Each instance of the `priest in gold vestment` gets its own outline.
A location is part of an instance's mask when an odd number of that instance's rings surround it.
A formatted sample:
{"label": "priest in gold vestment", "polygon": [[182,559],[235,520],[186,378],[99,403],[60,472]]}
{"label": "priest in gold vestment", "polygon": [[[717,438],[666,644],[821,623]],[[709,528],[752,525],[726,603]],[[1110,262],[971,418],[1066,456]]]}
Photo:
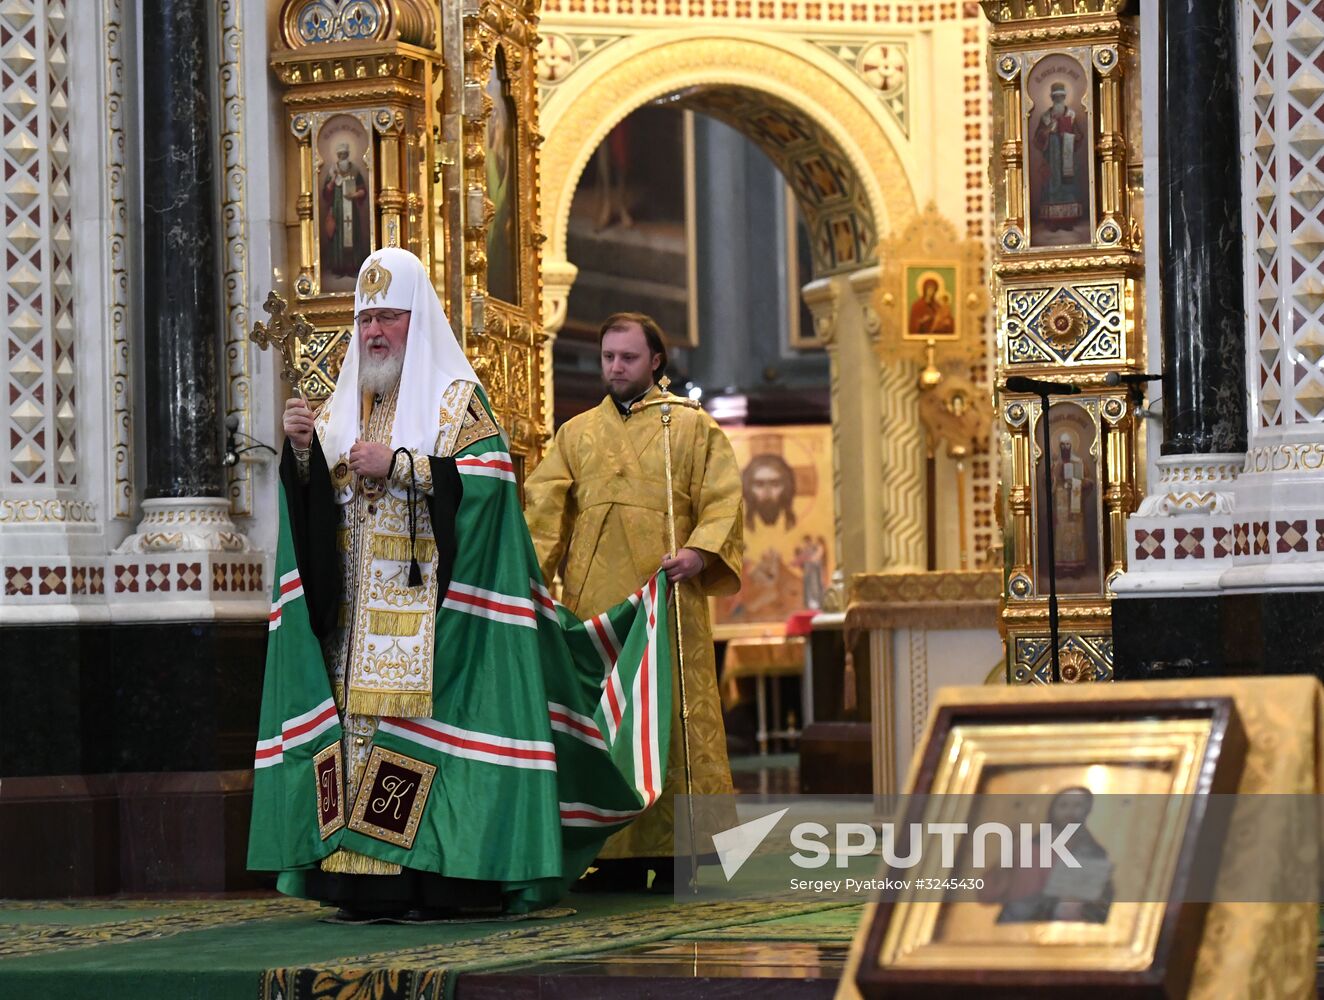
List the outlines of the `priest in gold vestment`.
{"label": "priest in gold vestment", "polygon": [[[526,516],[544,577],[550,581],[561,568],[564,605],[580,618],[596,615],[629,595],[661,565],[680,586],[693,795],[729,794],[733,792],[718,690],[707,597],[736,593],[740,584],[743,515],[740,472],[730,443],[711,417],[702,411],[673,406],[671,436],[674,511],[678,552],[668,559],[664,462],[661,417],[657,405],[631,414],[629,405],[658,395],[656,381],[666,369],[665,347],[656,322],[640,313],[620,313],[608,318],[600,330],[602,369],[609,392],[599,406],[570,420],[557,433],[552,448],[528,479]],[[598,870],[610,874],[610,887],[643,888],[649,867],[657,871],[659,883],[670,881],[673,854],[688,855],[688,845],[675,843],[674,794],[686,792],[677,685],[672,686],[676,708],[665,789],[658,803],[604,845]],[[699,836],[698,853],[711,852],[711,841]]]}

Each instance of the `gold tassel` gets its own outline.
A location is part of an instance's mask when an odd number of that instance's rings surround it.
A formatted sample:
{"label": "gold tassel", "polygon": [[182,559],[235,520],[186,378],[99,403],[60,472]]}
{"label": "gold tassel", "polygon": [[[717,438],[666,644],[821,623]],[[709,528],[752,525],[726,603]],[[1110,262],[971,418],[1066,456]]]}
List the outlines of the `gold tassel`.
{"label": "gold tassel", "polygon": [[[401,562],[410,562],[411,556],[408,536],[372,533],[372,558]],[[430,563],[435,559],[436,553],[435,540],[419,536],[416,542],[417,558],[420,563]]]}
{"label": "gold tassel", "polygon": [[853,654],[848,650],[845,655],[845,664],[843,674],[843,712],[853,712],[857,706],[856,673]]}
{"label": "gold tassel", "polygon": [[360,691],[351,687],[346,710],[348,714],[384,716],[407,718],[423,718],[432,716],[433,704],[431,692],[386,692]]}
{"label": "gold tassel", "polygon": [[330,873],[365,875],[400,875],[403,869],[399,864],[381,860],[342,848],[335,851],[321,862],[321,870]]}
{"label": "gold tassel", "polygon": [[371,634],[382,636],[408,637],[417,636],[422,625],[426,612],[370,610],[369,615],[368,629]]}
{"label": "gold tassel", "polygon": [[336,539],[336,547],[339,552],[346,553],[349,551],[350,543],[350,530],[347,528],[338,528],[335,533]]}

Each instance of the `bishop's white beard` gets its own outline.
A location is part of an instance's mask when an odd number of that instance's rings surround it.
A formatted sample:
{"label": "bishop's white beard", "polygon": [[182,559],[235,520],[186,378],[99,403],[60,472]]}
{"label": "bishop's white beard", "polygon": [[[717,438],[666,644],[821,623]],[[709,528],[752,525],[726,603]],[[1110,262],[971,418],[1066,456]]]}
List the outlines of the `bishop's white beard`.
{"label": "bishop's white beard", "polygon": [[359,384],[360,392],[371,392],[378,395],[385,395],[398,383],[403,367],[404,351],[397,352],[379,360],[365,354],[359,357]]}

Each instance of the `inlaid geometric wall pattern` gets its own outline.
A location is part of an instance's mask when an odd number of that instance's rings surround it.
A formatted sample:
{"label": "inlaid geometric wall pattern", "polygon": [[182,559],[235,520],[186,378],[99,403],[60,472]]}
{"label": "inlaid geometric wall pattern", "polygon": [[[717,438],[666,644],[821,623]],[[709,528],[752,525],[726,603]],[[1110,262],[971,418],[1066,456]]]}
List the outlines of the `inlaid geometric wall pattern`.
{"label": "inlaid geometric wall pattern", "polygon": [[909,135],[909,47],[906,41],[893,39],[843,38],[820,38],[810,37],[810,41],[848,66],[876,93],[883,106],[895,120],[903,134]]}
{"label": "inlaid geometric wall pattern", "polygon": [[1,358],[4,381],[4,419],[0,469],[4,485],[74,485],[76,472],[74,348],[69,170],[67,0],[8,0],[0,5],[0,160],[3,164],[4,258],[7,321]]}
{"label": "inlaid geometric wall pattern", "polygon": [[1255,365],[1259,426],[1265,428],[1324,423],[1324,162],[1324,11],[1315,0],[1251,0],[1242,58],[1250,77],[1252,153],[1247,181],[1254,187],[1250,271],[1257,347]]}
{"label": "inlaid geometric wall pattern", "polygon": [[[1064,636],[1059,645],[1059,666],[1063,683],[1105,683],[1113,681],[1113,640],[1110,634],[1091,635],[1090,634]],[[1052,662],[1050,654],[1050,640],[1046,637],[1030,637],[1016,636],[1014,645],[1015,656],[1011,682],[1021,684],[1052,684]]]}
{"label": "inlaid geometric wall pattern", "polygon": [[[987,196],[987,165],[990,161],[993,105],[990,78],[986,65],[987,43],[987,22],[977,5],[966,5],[963,9],[962,38],[963,91],[963,145],[966,236],[984,240],[989,247],[988,260],[992,255],[992,202]],[[972,464],[972,491],[971,514],[973,522],[974,555],[977,559],[990,552],[997,538],[994,498],[997,478],[990,452],[990,441],[976,442]],[[989,309],[984,321],[984,348],[978,361],[971,365],[970,375],[973,385],[991,392],[995,360],[994,311]],[[989,275],[984,271],[977,277],[981,285],[986,284]]]}

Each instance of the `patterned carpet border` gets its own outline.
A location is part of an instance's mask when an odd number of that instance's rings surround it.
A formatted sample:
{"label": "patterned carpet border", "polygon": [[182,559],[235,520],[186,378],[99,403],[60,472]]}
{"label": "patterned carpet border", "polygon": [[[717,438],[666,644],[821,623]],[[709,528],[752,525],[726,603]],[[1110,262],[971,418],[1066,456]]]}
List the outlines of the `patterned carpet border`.
{"label": "patterned carpet border", "polygon": [[260,978],[260,1000],[444,1000],[452,995],[459,973],[483,971],[627,948],[730,925],[756,923],[858,905],[846,902],[826,902],[744,900],[707,903],[680,903],[634,913],[514,929],[444,944],[374,952],[341,959],[320,968],[292,968],[268,970]]}
{"label": "patterned carpet border", "polygon": [[[193,931],[246,924],[277,918],[303,916],[314,913],[320,908],[318,904],[300,899],[276,898],[267,900],[229,900],[213,902],[196,902],[183,906],[169,904],[160,906],[164,912],[156,916],[79,925],[0,925],[0,958],[28,957],[55,951],[170,937]],[[136,900],[134,908],[159,905]],[[115,908],[104,907],[110,913]]]}
{"label": "patterned carpet border", "polygon": [[827,912],[822,922],[796,922],[793,918],[756,924],[728,925],[676,935],[676,939],[686,941],[770,941],[832,943],[838,942],[849,944],[856,932],[863,913],[864,904],[851,903],[837,910]]}

